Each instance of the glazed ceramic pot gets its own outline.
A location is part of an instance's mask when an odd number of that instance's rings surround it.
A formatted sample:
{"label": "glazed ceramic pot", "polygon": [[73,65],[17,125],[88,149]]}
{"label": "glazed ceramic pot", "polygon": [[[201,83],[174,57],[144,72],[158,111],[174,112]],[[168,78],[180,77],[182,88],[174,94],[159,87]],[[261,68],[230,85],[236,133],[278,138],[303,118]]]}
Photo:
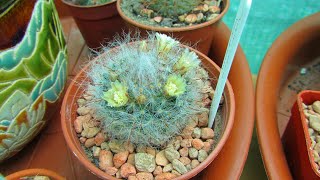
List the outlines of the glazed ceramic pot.
{"label": "glazed ceramic pot", "polygon": [[[12,37],[17,37],[22,35],[22,39],[18,42],[9,39],[4,47],[9,47],[0,51],[0,162],[21,150],[42,128],[50,116],[54,109],[54,103],[56,103],[65,86],[67,75],[67,64],[66,47],[61,27],[58,16],[56,12],[53,0],[39,0],[33,3],[27,0],[20,0],[10,6],[0,17],[0,24],[12,24],[12,29],[17,35]],[[11,20],[18,19],[26,13],[30,13],[30,19],[21,17],[21,21],[25,20],[28,22],[16,22]],[[11,34],[5,28],[4,34]],[[27,5],[25,10],[23,5]],[[28,8],[32,7],[32,11]],[[26,28],[23,24],[27,24]],[[1,35],[0,39],[4,38]]]}
{"label": "glazed ceramic pot", "polygon": [[147,35],[147,31],[155,31],[163,33],[171,36],[178,39],[182,42],[187,44],[196,45],[198,50],[206,55],[208,55],[212,40],[215,34],[216,29],[222,18],[226,13],[229,7],[229,0],[225,0],[221,1],[222,5],[222,10],[220,14],[215,18],[207,22],[195,25],[183,27],[178,27],[170,28],[149,26],[133,20],[124,13],[121,7],[122,0],[117,0],[117,8],[120,15],[125,21],[129,29],[134,32],[138,30],[143,36]]}
{"label": "glazed ceramic pot", "polygon": [[[94,165],[87,157],[79,141],[79,138],[76,133],[73,125],[75,120],[77,116],[77,111],[78,107],[77,102],[77,98],[83,94],[85,85],[83,85],[88,83],[88,78],[86,75],[87,70],[89,69],[91,64],[87,64],[77,75],[72,82],[68,88],[62,105],[61,112],[61,121],[63,133],[67,143],[73,154],[77,157],[81,164],[85,166],[88,170],[99,177],[103,179],[117,179],[104,172]],[[222,112],[223,112],[222,133],[221,137],[219,141],[213,150],[209,155],[205,161],[204,161],[198,166],[185,174],[177,177],[176,179],[189,179],[195,176],[207,167],[215,158],[219,153],[227,141],[233,125],[234,119],[235,106],[234,95],[232,88],[229,82],[227,82],[226,87],[224,91],[224,97],[225,101]],[[198,55],[202,62],[203,67],[207,70],[208,73],[211,78],[218,77],[220,72],[220,68],[211,60],[206,56],[193,48],[189,48],[190,50],[195,52]],[[115,48],[110,51],[116,50]]]}
{"label": "glazed ceramic pot", "polygon": [[[281,141],[281,137],[279,131],[281,129],[285,129],[286,124],[281,126],[282,122],[279,121],[287,114],[288,120],[290,116],[290,109],[286,110],[283,110],[284,105],[280,103],[285,96],[280,96],[281,92],[288,87],[287,81],[296,73],[299,73],[304,64],[310,63],[320,57],[320,13],[317,13],[302,20],[292,26],[279,36],[267,53],[264,60],[259,73],[256,92],[257,129],[260,147],[267,174],[272,179],[291,179],[292,177],[286,158]],[[297,92],[289,91],[292,93],[287,95],[286,100],[287,106],[291,108],[296,98]]]}
{"label": "glazed ceramic pot", "polygon": [[63,3],[68,6],[70,13],[73,17],[81,33],[85,40],[87,45],[91,48],[97,48],[109,40],[113,40],[113,37],[118,33],[122,33],[125,29],[124,21],[122,19],[119,15],[116,8],[116,0],[105,4],[99,5],[87,6],[83,6],[75,5],[65,0],[62,0]]}
{"label": "glazed ceramic pot", "polygon": [[7,178],[4,179],[9,180],[19,180],[25,177],[42,176],[46,176],[50,178],[50,180],[66,180],[66,178],[61,177],[61,176],[54,172],[49,170],[43,169],[26,169],[28,170],[24,170],[17,172],[16,172],[5,177]]}
{"label": "glazed ceramic pot", "polygon": [[320,174],[317,169],[313,154],[313,149],[311,146],[311,138],[309,134],[308,128],[307,119],[304,112],[303,104],[308,105],[312,105],[313,102],[320,100],[320,91],[305,90],[298,94],[296,102],[293,106],[291,112],[292,114],[289,123],[283,136],[283,142],[286,154],[289,164],[289,166],[292,171],[293,176],[298,179],[320,179]]}

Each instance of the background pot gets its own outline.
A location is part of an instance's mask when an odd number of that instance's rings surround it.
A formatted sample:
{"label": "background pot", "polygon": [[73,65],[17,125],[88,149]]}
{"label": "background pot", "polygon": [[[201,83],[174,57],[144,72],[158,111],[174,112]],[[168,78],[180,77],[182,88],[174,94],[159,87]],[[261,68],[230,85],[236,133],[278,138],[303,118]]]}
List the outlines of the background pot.
{"label": "background pot", "polygon": [[63,3],[68,6],[69,10],[75,21],[88,46],[91,48],[95,48],[99,47],[108,40],[112,40],[115,34],[122,32],[126,28],[122,19],[119,15],[116,8],[116,1],[115,1],[100,5],[88,6],[83,6],[75,5],[69,2],[62,0]]}
{"label": "background pot", "polygon": [[288,160],[291,171],[294,177],[298,179],[320,179],[320,174],[314,165],[315,164],[313,154],[312,156],[312,151],[310,136],[308,130],[308,126],[306,122],[306,118],[304,114],[304,109],[302,105],[303,103],[307,105],[311,105],[314,101],[320,100],[320,91],[313,91],[308,90],[300,92],[297,98],[297,102],[293,105],[291,113],[292,113],[289,123],[283,136],[283,141],[284,147],[286,151],[286,156]]}
{"label": "background pot", "polygon": [[215,35],[216,29],[222,18],[228,10],[229,6],[229,0],[225,0],[221,1],[223,7],[221,13],[215,18],[207,22],[195,25],[184,27],[172,28],[156,27],[142,24],[142,23],[133,20],[129,17],[125,15],[121,8],[121,4],[122,0],[117,0],[117,8],[120,15],[125,21],[128,27],[131,31],[135,31],[139,30],[144,37],[147,33],[147,31],[155,31],[163,33],[171,36],[178,39],[182,42],[187,44],[196,45],[197,49],[198,50],[206,55],[208,55],[212,40]]}
{"label": "background pot", "polygon": [[[289,85],[292,86],[292,79],[300,74],[301,67],[308,63],[315,61],[320,57],[320,48],[319,44],[320,40],[320,13],[317,13],[302,20],[292,26],[278,37],[266,55],[259,73],[256,92],[257,129],[260,147],[265,167],[269,178],[274,179],[290,179],[292,178],[282,146],[280,138],[286,127],[291,114],[290,110],[296,98],[297,92],[301,90],[293,91],[289,89]],[[305,87],[307,87],[307,81]]]}
{"label": "background pot", "polygon": [[24,170],[17,172],[16,172],[7,176],[6,179],[7,180],[19,180],[21,178],[29,176],[38,176],[36,175],[46,176],[53,180],[66,180],[66,178],[61,177],[61,176],[54,172],[49,170],[43,169],[26,169],[28,170]]}
{"label": "background pot", "polygon": [[[86,72],[90,65],[91,64],[87,64],[77,75],[71,83],[67,91],[62,105],[61,112],[61,121],[63,133],[67,143],[69,147],[74,154],[84,166],[99,177],[105,179],[116,179],[101,170],[93,164],[88,159],[80,144],[78,137],[75,131],[73,126],[73,122],[77,116],[77,98],[83,94],[84,90],[84,84],[88,83],[88,79],[86,76]],[[232,88],[229,82],[227,82],[226,87],[224,93],[225,102],[223,108],[223,132],[219,142],[214,149],[209,155],[207,159],[198,166],[189,172],[175,179],[189,179],[198,174],[210,164],[218,154],[226,142],[231,130],[233,123],[234,119],[235,105],[234,96]],[[215,63],[207,57],[201,53],[191,48],[191,50],[195,51],[200,58],[210,77],[218,77],[220,69]]]}
{"label": "background pot", "polygon": [[[22,19],[28,22],[18,23],[11,21],[9,24],[22,25],[12,29],[17,34],[23,33],[22,39],[15,45],[7,49],[0,50],[0,149],[0,162],[12,156],[22,149],[41,129],[56,109],[54,104],[58,101],[60,95],[64,88],[67,76],[67,69],[66,48],[61,26],[54,6],[53,0],[38,0],[35,4],[27,0],[21,0],[0,18],[11,19],[15,19],[19,18],[28,12],[31,13],[30,18]],[[32,11],[19,10],[25,8],[19,4],[31,3],[34,7]],[[24,24],[29,24],[25,28]]]}

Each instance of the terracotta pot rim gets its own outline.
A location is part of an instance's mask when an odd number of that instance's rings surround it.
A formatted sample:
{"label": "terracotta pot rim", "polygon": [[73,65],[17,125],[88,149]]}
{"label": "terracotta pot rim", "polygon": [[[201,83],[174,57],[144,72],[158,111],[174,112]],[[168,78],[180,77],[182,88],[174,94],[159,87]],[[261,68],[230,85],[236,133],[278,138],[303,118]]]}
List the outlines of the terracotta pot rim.
{"label": "terracotta pot rim", "polygon": [[[275,66],[282,70],[290,60],[290,54],[291,52],[300,48],[306,40],[311,40],[320,29],[320,13],[316,13],[301,20],[291,26],[279,36],[269,49],[265,56],[259,72],[256,90],[256,113],[257,131],[260,149],[267,174],[271,179],[288,178],[292,178],[282,147],[282,145],[277,123],[277,106],[275,98],[277,98],[279,89],[280,88],[281,72],[277,72],[269,73]],[[283,53],[283,48],[288,46],[286,44],[294,44],[290,47],[290,51]],[[267,93],[269,97],[266,97]],[[272,97],[270,99],[270,93]]]}
{"label": "terracotta pot rim", "polygon": [[225,2],[225,6],[222,12],[215,18],[209,21],[199,24],[189,26],[181,27],[171,27],[167,28],[163,27],[157,27],[143,24],[139,22],[133,20],[124,14],[121,8],[121,1],[123,0],[117,0],[117,8],[118,12],[123,19],[131,24],[140,28],[152,31],[167,32],[178,32],[189,31],[202,28],[213,24],[221,19],[223,19],[222,18],[228,10],[230,5],[230,0],[222,0]]}
{"label": "terracotta pot rim", "polygon": [[36,169],[28,169],[16,172],[11,174],[7,176],[6,177],[7,180],[15,180],[19,178],[29,176],[42,175],[47,176],[51,178],[53,178],[57,180],[64,180],[67,178],[64,178],[56,173],[50,170],[38,168],[34,168]]}
{"label": "terracotta pot rim", "polygon": [[[235,99],[233,90],[231,85],[228,80],[225,88],[228,89],[230,96],[230,103],[229,114],[227,124],[224,131],[222,136],[217,145],[214,149],[205,160],[200,165],[183,175],[177,177],[176,180],[187,179],[193,177],[202,171],[212,162],[222,149],[226,142],[231,132],[232,127],[234,123],[235,109]],[[67,104],[68,95],[71,91],[76,82],[72,81],[69,86],[66,92],[66,96],[64,97],[60,112],[61,116],[61,122],[63,134],[67,143],[69,147],[73,153],[84,166],[92,173],[96,175],[101,178],[118,179],[104,172],[97,167],[89,161],[86,157],[82,156],[82,153],[78,150],[76,146],[72,141],[72,137],[73,135],[68,132],[67,119],[65,111],[67,108]],[[193,51],[200,57],[204,59],[212,65],[220,72],[220,68],[212,60],[202,53],[191,47],[184,45],[181,46],[186,47]],[[83,71],[89,67],[94,60],[89,63],[83,68],[81,70],[73,79],[78,79]],[[80,90],[77,89],[76,93]]]}
{"label": "terracotta pot rim", "polygon": [[100,7],[107,6],[111,4],[116,3],[116,1],[109,2],[97,5],[90,5],[86,6],[76,5],[72,3],[68,2],[64,1],[66,0],[61,0],[63,3],[69,6],[71,6],[75,8],[86,9],[91,8],[95,8]]}
{"label": "terracotta pot rim", "polygon": [[312,169],[315,175],[316,174],[320,179],[320,173],[316,168],[314,165],[314,158],[312,153],[311,142],[311,137],[309,134],[308,128],[306,121],[307,118],[306,117],[303,110],[302,103],[304,103],[304,98],[302,97],[306,94],[309,94],[320,95],[320,91],[310,90],[302,90],[297,96],[297,105],[299,110],[299,114],[300,122],[298,123],[302,123],[303,132],[304,136],[304,142],[306,145],[304,150],[307,151],[308,157],[309,162]]}

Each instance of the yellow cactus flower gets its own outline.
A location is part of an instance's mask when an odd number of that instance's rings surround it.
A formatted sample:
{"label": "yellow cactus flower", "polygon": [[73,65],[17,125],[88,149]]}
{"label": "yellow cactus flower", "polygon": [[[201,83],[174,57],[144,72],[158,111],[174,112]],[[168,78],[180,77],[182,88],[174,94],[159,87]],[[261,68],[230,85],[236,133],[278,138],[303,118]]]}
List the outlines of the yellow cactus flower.
{"label": "yellow cactus flower", "polygon": [[127,91],[127,87],[123,85],[118,81],[114,82],[111,85],[112,88],[108,90],[109,91],[103,93],[103,97],[102,98],[108,102],[108,106],[115,107],[120,107],[126,105],[126,104],[128,101],[129,100]]}
{"label": "yellow cactus flower", "polygon": [[197,55],[192,51],[190,51],[187,49],[185,49],[181,56],[174,66],[174,70],[178,71],[182,74],[186,73],[188,71],[193,68],[198,66],[200,62],[198,59]]}
{"label": "yellow cactus flower", "polygon": [[171,96],[178,96],[184,93],[186,89],[186,83],[182,77],[178,75],[170,75],[167,80],[166,85],[164,87],[164,91],[166,95]]}
{"label": "yellow cactus flower", "polygon": [[157,44],[159,52],[166,53],[170,51],[173,47],[178,45],[179,43],[179,42],[172,38],[164,34],[156,33]]}

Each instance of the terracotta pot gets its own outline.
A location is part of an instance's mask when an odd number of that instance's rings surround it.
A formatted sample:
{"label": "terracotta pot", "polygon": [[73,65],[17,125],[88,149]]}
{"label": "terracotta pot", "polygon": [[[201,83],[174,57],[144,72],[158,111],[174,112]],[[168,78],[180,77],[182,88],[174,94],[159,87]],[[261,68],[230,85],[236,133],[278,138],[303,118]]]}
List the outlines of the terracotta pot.
{"label": "terracotta pot", "polygon": [[54,172],[49,170],[43,169],[26,169],[28,170],[24,170],[17,172],[16,172],[7,176],[6,175],[6,180],[19,180],[24,177],[33,176],[46,176],[50,178],[52,180],[66,180],[66,178],[61,177],[61,176]]}
{"label": "terracotta pot", "polygon": [[64,0],[55,0],[55,4],[60,18],[64,18],[65,17],[70,16],[70,13],[67,6],[62,2]]}
{"label": "terracotta pot", "polygon": [[[87,83],[88,79],[86,76],[86,70],[91,66],[88,63],[77,75],[72,82],[69,87],[64,98],[61,110],[61,121],[63,133],[67,143],[69,147],[74,154],[79,160],[81,164],[82,164],[94,174],[101,178],[106,179],[117,179],[101,170],[93,164],[88,159],[81,146],[78,138],[74,130],[73,123],[77,116],[76,109],[77,111],[77,98],[80,97],[84,90],[82,84]],[[196,175],[206,168],[215,158],[218,154],[226,142],[231,131],[234,119],[235,105],[234,96],[232,88],[228,81],[224,92],[225,102],[223,110],[224,116],[223,128],[224,130],[223,134],[219,142],[214,149],[209,155],[207,159],[194,169],[191,171],[183,175],[176,178],[177,179],[189,179]],[[200,58],[204,67],[205,67],[208,72],[210,77],[218,77],[220,69],[215,63],[203,54],[193,48],[189,48],[193,51],[195,51]]]}
{"label": "terracotta pot", "polygon": [[[260,147],[266,170],[270,179],[290,179],[292,178],[282,146],[278,129],[278,125],[282,110],[280,109],[279,102],[283,98],[279,97],[281,89],[285,88],[285,83],[294,73],[299,71],[303,64],[314,60],[320,56],[319,46],[320,38],[320,13],[318,13],[302,20],[292,26],[279,36],[267,53],[264,60],[259,73],[256,92],[257,129]],[[295,92],[288,99],[295,100]],[[294,104],[290,104],[291,108]]]}
{"label": "terracotta pot", "polygon": [[120,15],[125,21],[128,27],[131,31],[140,31],[143,36],[147,35],[147,31],[155,31],[163,33],[171,36],[178,39],[182,42],[187,44],[196,45],[197,49],[198,50],[206,55],[208,55],[212,40],[215,34],[218,25],[221,21],[222,17],[224,16],[227,11],[229,7],[229,0],[223,0],[222,3],[223,9],[220,15],[210,21],[195,25],[185,27],[169,28],[149,26],[133,20],[129,17],[125,15],[120,6],[122,0],[117,0],[117,8]]}
{"label": "terracotta pot", "polygon": [[75,21],[85,40],[87,45],[91,48],[97,48],[99,47],[108,40],[112,40],[114,36],[118,33],[125,31],[125,27],[124,23],[122,19],[119,15],[116,8],[116,3],[115,1],[100,5],[88,6],[83,6],[75,5],[69,2],[62,0],[63,3],[68,6],[69,10]]}
{"label": "terracotta pot", "polygon": [[[7,8],[7,10],[1,13],[0,16],[1,17],[0,24],[0,50],[2,50],[13,46],[17,44],[23,37],[32,13],[36,0],[31,0],[29,1],[23,0],[19,1],[17,1]],[[11,13],[6,13],[9,12]],[[14,22],[16,23],[11,23]]]}
{"label": "terracotta pot", "polygon": [[286,156],[288,160],[291,171],[293,175],[296,179],[320,179],[320,174],[315,166],[314,158],[312,154],[312,150],[310,136],[308,130],[308,126],[306,122],[306,118],[304,114],[304,109],[302,103],[309,105],[318,100],[320,100],[320,91],[315,91],[306,90],[298,94],[297,100],[293,107],[291,112],[292,114],[289,123],[285,132],[283,136],[283,141],[286,153]]}
{"label": "terracotta pot", "polygon": [[[35,4],[31,3],[27,0],[20,0],[16,6],[12,7],[9,12],[0,18],[1,23],[3,18],[8,18],[12,17],[13,20],[21,17],[24,13],[24,6],[20,6],[19,3],[24,4],[33,4],[32,11],[28,11],[31,20],[22,18],[21,19],[26,20],[27,28],[22,23],[11,22],[16,29],[12,30],[19,33],[19,29],[25,31],[21,40],[13,46],[0,52],[0,135],[0,162],[12,156],[21,150],[26,144],[32,140],[43,127],[56,109],[56,104],[59,103],[59,97],[62,93],[67,80],[67,64],[66,47],[61,25],[55,9],[53,0],[38,0]],[[15,25],[23,25],[20,27],[15,27]]]}

